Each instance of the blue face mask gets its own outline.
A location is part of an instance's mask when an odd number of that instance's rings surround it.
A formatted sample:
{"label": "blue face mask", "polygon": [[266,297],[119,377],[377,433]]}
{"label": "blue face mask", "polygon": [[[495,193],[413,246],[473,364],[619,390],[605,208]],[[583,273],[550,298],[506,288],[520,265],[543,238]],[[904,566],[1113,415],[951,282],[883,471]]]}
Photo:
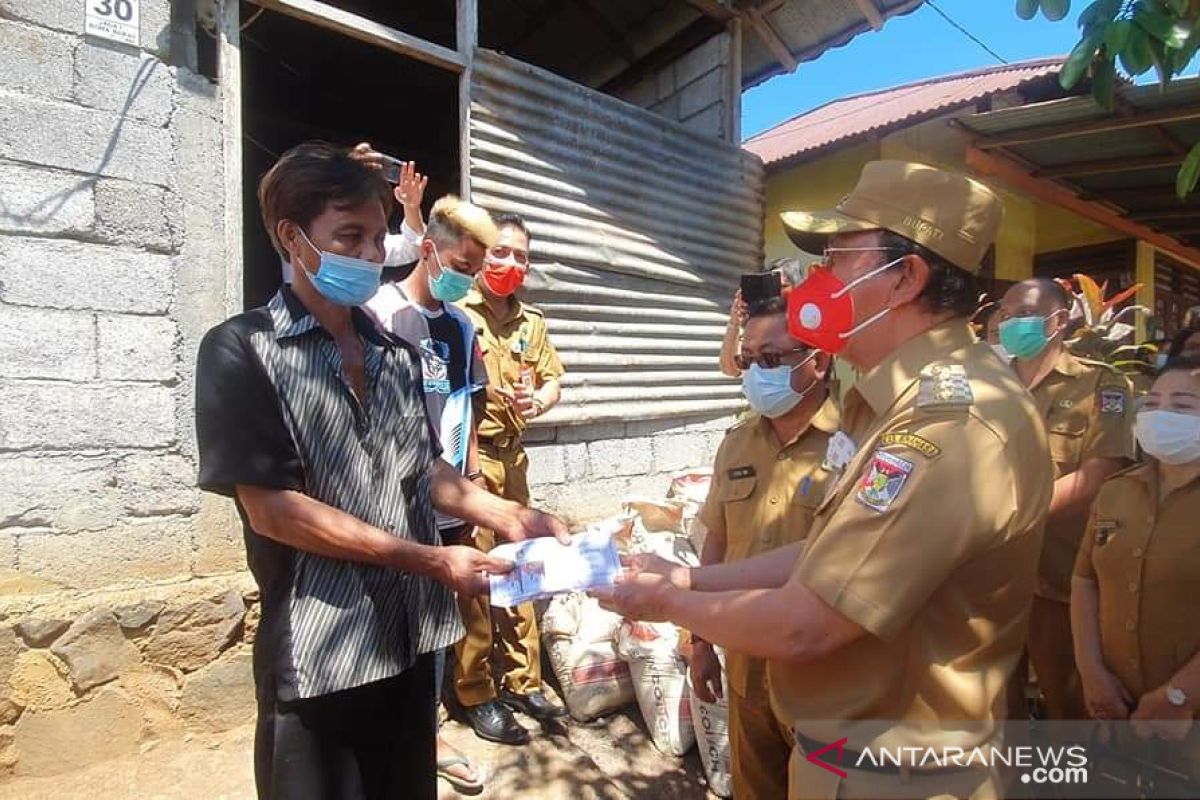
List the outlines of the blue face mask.
{"label": "blue face mask", "polygon": [[1033,358],[1044,350],[1050,341],[1045,331],[1046,322],[1055,315],[1051,314],[1045,317],[1035,316],[1014,317],[1004,320],[999,326],[1000,343],[1009,354],[1018,359],[1026,359]]}
{"label": "blue face mask", "polygon": [[335,304],[348,307],[358,306],[368,301],[378,290],[381,278],[382,265],[361,259],[323,251],[316,247],[302,229],[298,229],[304,240],[319,255],[319,266],[315,275],[304,269],[315,289],[326,299]]}
{"label": "blue face mask", "polygon": [[439,275],[435,278],[431,274],[428,278],[428,285],[431,293],[435,299],[444,302],[457,302],[467,295],[473,284],[473,278],[451,269],[445,268],[441,260],[436,244],[432,246],[434,257],[439,269]]}

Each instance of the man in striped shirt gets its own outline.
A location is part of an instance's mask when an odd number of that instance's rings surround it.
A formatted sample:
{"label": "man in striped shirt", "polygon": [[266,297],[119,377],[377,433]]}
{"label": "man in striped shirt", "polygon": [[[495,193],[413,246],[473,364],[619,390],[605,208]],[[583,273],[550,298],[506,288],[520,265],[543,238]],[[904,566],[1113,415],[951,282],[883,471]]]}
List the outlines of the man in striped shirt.
{"label": "man in striped shirt", "polygon": [[435,797],[433,654],[463,635],[452,592],[476,594],[487,589],[487,574],[511,567],[470,547],[440,545],[433,508],[515,539],[538,535],[567,536],[561,521],[485,493],[446,464],[422,404],[420,361],[410,347],[380,332],[357,307],[377,290],[390,195],[376,172],[351,158],[347,149],[314,141],[292,148],[263,178],[258,191],[264,223],[277,249],[291,264],[294,278],[264,306],[234,317],[210,330],[201,344],[196,371],[196,410],[201,488],[235,498],[243,523],[249,564],[262,592],[262,620],[253,655],[259,710],[256,737],[256,779],[260,797]]}

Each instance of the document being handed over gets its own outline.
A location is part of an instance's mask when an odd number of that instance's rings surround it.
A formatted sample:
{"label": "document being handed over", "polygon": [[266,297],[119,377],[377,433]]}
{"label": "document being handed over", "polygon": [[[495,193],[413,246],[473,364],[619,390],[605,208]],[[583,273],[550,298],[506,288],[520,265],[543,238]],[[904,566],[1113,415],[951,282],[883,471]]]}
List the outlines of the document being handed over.
{"label": "document being handed over", "polygon": [[571,545],[563,545],[551,538],[541,538],[501,545],[490,551],[490,555],[515,562],[513,569],[505,575],[489,575],[491,606],[511,607],[523,602],[556,594],[610,587],[614,584],[621,568],[614,538],[614,530],[595,528],[573,536]]}

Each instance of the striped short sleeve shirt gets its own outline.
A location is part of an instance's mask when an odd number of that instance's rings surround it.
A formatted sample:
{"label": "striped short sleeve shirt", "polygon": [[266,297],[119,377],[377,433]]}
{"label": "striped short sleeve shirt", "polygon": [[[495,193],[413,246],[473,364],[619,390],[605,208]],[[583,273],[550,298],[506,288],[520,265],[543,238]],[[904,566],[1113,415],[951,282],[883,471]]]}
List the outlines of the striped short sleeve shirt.
{"label": "striped short sleeve shirt", "polygon": [[[201,344],[196,371],[196,414],[201,489],[236,497],[236,485],[296,490],[395,536],[429,545],[440,545],[429,491],[430,469],[440,452],[423,405],[419,361],[409,347],[380,333],[360,311],[352,312],[364,349],[367,392],[361,404],[343,377],[339,348],[286,285],[265,306],[236,316],[209,331]],[[262,617],[255,647],[256,675],[271,669],[279,700],[315,697],[394,677],[413,665],[418,655],[444,648],[462,636],[461,624],[451,590],[431,579],[386,568],[329,558],[302,551],[255,533],[239,502],[249,565],[262,591]]]}

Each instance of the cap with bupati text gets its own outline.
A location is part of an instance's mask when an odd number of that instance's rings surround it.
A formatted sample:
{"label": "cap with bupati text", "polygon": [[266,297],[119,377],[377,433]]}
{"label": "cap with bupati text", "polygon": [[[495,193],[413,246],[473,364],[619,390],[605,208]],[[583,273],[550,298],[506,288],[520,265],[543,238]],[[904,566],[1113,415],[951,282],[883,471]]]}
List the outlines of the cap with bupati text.
{"label": "cap with bupati text", "polygon": [[970,274],[979,271],[985,253],[995,240],[1003,214],[1003,205],[996,193],[980,182],[960,174],[914,162],[883,160],[866,163],[856,187],[832,210],[819,212],[790,211],[780,214],[785,230],[794,243],[805,252],[820,254],[833,234],[883,229],[893,232],[927,248]]}

